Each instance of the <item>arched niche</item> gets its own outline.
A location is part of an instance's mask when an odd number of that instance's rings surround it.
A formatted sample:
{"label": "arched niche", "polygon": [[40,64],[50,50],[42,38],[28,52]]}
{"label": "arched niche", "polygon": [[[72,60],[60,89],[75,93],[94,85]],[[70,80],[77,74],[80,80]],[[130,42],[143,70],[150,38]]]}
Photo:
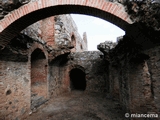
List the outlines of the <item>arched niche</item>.
{"label": "arched niche", "polygon": [[31,55],[31,108],[32,110],[35,106],[36,107],[40,106],[43,102],[44,101],[47,99],[47,69],[48,69],[47,67],[48,65],[46,57],[44,53],[41,49],[38,48],[34,50]]}
{"label": "arched niche", "polygon": [[74,48],[71,49],[71,52],[76,52],[76,39],[74,35],[72,35],[71,38],[71,43]]}

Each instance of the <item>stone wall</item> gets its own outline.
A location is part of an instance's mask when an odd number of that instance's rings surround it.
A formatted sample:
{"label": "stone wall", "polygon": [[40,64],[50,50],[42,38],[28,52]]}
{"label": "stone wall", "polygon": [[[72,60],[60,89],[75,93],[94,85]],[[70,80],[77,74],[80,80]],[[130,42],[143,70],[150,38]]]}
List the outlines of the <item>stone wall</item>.
{"label": "stone wall", "polygon": [[[136,113],[142,113],[157,112],[157,110],[154,104],[153,96],[151,88],[152,88],[151,85],[152,84],[149,72],[148,66],[146,61],[139,63],[130,63],[125,61],[124,63],[117,67],[113,66],[110,66],[110,75],[111,76],[114,76],[114,79],[112,79],[113,77],[110,78],[110,81],[112,81],[110,85],[111,93],[117,100],[117,98],[120,100],[123,110],[127,111],[125,112]],[[116,75],[114,71],[118,72],[116,73]]]}
{"label": "stone wall", "polygon": [[0,118],[4,120],[18,119],[25,115],[29,115],[28,114],[30,111],[30,71],[30,67],[29,62],[18,62],[4,61],[0,61],[0,92],[1,96],[0,103]]}
{"label": "stone wall", "polygon": [[160,111],[160,102],[159,104],[160,98],[160,74],[159,76],[160,68],[160,46],[156,47],[155,47],[145,51],[146,54],[150,56],[150,59],[146,61],[146,63],[148,67],[148,71],[147,75],[149,79],[150,77],[151,84],[150,82],[151,86],[151,90],[155,104],[156,108],[157,107],[159,113]]}
{"label": "stone wall", "polygon": [[[79,68],[83,69],[86,75],[86,91],[95,92],[104,92],[107,88],[108,84],[108,73],[107,75],[108,69],[108,65],[106,61],[102,61],[104,60],[100,57],[102,54],[101,52],[93,51],[85,51],[87,52],[83,52],[73,53],[69,56],[70,58],[67,64],[69,64],[66,67],[66,74],[68,77],[67,76],[66,81],[70,82],[69,72],[74,68]],[[70,86],[68,86],[69,88],[67,89],[70,89]]]}
{"label": "stone wall", "polygon": [[61,55],[57,57],[52,61],[49,63],[49,95],[50,97],[54,97],[60,95],[65,92],[68,92],[64,89],[63,88],[63,83],[62,81],[64,76],[64,72],[63,67],[65,62],[66,62],[68,54],[63,54],[65,55]]}
{"label": "stone wall", "polygon": [[108,69],[107,65],[108,66],[107,62],[103,61],[99,56],[103,54],[100,52],[95,51],[91,51],[89,52],[81,52],[71,53],[67,58],[67,55],[63,55],[58,57],[50,63],[50,67],[49,82],[49,86],[50,96],[53,97],[62,94],[66,92],[72,91],[71,84],[70,74],[71,70],[76,69],[78,69],[85,73],[86,84],[86,88],[85,91],[88,92],[98,92],[105,93],[109,85],[108,82],[108,73],[107,75]]}
{"label": "stone wall", "polygon": [[55,25],[54,17],[51,17],[44,19],[37,22],[29,26],[20,33],[22,33],[32,38],[36,41],[40,43],[45,44],[49,46],[52,46],[54,49],[55,45],[54,40],[55,38],[54,33],[55,35],[54,28],[54,23]]}
{"label": "stone wall", "polygon": [[[159,36],[157,32],[150,29],[149,28],[148,33],[146,33],[138,32],[136,37],[131,34],[131,32],[127,32],[127,34],[120,39],[115,47],[111,49],[102,46],[108,46],[105,43],[98,46],[101,51],[105,54],[104,59],[109,60],[109,84],[110,82],[109,88],[110,86],[109,91],[113,98],[119,100],[121,104],[123,110],[130,113],[159,113],[159,81],[159,71],[158,67],[159,57],[159,43],[157,39]],[[153,37],[148,37],[150,35]],[[146,41],[142,44],[143,42],[141,41]],[[151,43],[149,44],[147,46],[147,43]]]}
{"label": "stone wall", "polygon": [[[23,44],[18,43],[15,39],[12,44],[10,44],[2,51],[0,53],[1,58],[0,59],[0,91],[1,95],[0,104],[0,118],[3,119],[7,120],[14,119],[23,119],[27,116],[28,116],[32,109],[43,103],[48,99],[48,88],[47,86],[48,82],[47,77],[47,73],[43,74],[43,72],[45,72],[42,68],[43,66],[47,68],[46,64],[48,63],[48,57],[47,50],[40,44],[32,41],[29,48],[25,47],[25,43]],[[33,88],[30,83],[35,83],[36,79],[35,80],[36,76],[43,76],[42,79],[44,83],[45,81],[46,86],[42,89],[44,89],[41,93],[42,94],[44,93],[45,100],[43,99],[42,101],[42,99],[35,103],[36,106],[32,107],[31,105],[32,99],[32,94]],[[39,64],[41,68],[42,69],[37,69],[30,64],[32,64],[31,57],[32,52],[37,48],[41,49],[44,53],[46,57],[46,60],[44,64]],[[42,87],[39,87],[39,94],[40,92],[40,91]],[[41,78],[37,78],[40,81]],[[13,45],[17,44],[17,46]],[[32,73],[36,73],[33,75]],[[21,45],[23,46],[18,46]],[[45,80],[44,78],[45,75]],[[33,78],[34,75],[34,79]]]}
{"label": "stone wall", "polygon": [[39,21],[31,25],[22,31],[22,33],[32,38],[36,41],[47,45],[52,47],[54,49],[64,49],[64,47],[70,48],[72,52],[82,51],[87,50],[87,41],[86,32],[84,35],[84,41],[81,37],[78,32],[77,26],[76,25],[71,16],[69,14],[67,15],[59,15],[47,18]]}
{"label": "stone wall", "polygon": [[55,16],[56,21],[55,24],[55,40],[57,44],[58,42],[58,45],[66,45],[70,43],[72,44],[70,45],[74,47],[72,50],[71,48],[72,52],[81,52],[87,50],[87,38],[85,38],[85,40],[82,39],[78,32],[77,26],[76,25],[71,16],[72,15],[66,14],[68,15],[61,15]]}

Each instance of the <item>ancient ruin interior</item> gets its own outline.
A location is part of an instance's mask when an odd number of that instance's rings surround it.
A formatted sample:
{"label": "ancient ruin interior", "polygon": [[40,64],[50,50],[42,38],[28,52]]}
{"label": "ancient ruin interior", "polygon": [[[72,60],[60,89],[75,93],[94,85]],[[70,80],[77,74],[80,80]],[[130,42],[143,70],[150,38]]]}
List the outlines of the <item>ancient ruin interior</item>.
{"label": "ancient ruin interior", "polygon": [[[160,119],[160,35],[160,0],[69,0],[0,0],[0,120],[138,120],[156,120]],[[84,33],[82,38],[78,32],[78,29],[70,13],[90,15],[103,19],[112,23],[125,31],[125,36],[117,36],[117,42],[106,41],[97,45],[98,51],[88,51],[87,33]]]}

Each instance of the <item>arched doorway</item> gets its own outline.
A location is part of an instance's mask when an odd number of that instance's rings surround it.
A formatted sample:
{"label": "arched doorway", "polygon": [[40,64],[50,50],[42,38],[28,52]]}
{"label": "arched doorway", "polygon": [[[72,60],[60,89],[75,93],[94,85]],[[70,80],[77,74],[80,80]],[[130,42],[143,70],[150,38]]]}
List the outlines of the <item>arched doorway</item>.
{"label": "arched doorway", "polygon": [[80,90],[84,91],[86,89],[86,85],[85,72],[84,73],[81,69],[75,68],[71,70],[70,73],[70,86],[71,90]]}
{"label": "arched doorway", "polygon": [[31,55],[31,109],[34,109],[32,108],[37,107],[41,105],[43,101],[45,101],[47,97],[47,60],[44,53],[43,53],[41,49],[37,48]]}

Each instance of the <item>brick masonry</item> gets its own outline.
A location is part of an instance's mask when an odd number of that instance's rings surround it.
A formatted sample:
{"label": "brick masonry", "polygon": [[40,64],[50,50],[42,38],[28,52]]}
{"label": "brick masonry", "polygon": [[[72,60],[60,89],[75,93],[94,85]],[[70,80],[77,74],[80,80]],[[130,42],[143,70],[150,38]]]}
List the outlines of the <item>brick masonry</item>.
{"label": "brick masonry", "polygon": [[50,76],[49,80],[50,96],[56,96],[65,92],[69,92],[72,90],[71,87],[70,71],[76,68],[84,72],[85,74],[86,83],[86,87],[85,92],[97,92],[102,93],[106,92],[106,89],[109,84],[107,84],[108,82],[108,77],[107,71],[108,73],[107,63],[100,58],[100,55],[102,55],[102,53],[97,51],[89,51],[87,52],[79,52],[73,53],[68,56],[68,62],[67,60],[65,64],[63,63],[62,65],[62,58],[67,56],[62,56],[58,58],[50,63]]}
{"label": "brick masonry", "polygon": [[[72,48],[74,48],[70,51],[74,52],[78,51],[82,51],[87,50],[87,38],[86,36],[84,41],[81,36],[80,36],[78,32],[77,27],[72,18],[69,14],[66,15],[59,15],[50,17],[39,21],[31,25],[25,29],[20,33],[22,33],[26,35],[31,37],[32,38],[36,41],[51,47],[52,49],[56,49],[60,50],[60,49],[65,47]],[[73,36],[74,38],[75,43],[73,43],[72,38]]]}
{"label": "brick masonry", "polygon": [[[86,46],[87,38],[85,34],[85,40],[83,40],[77,31],[77,28],[75,24],[70,15],[59,15],[51,17],[39,21],[31,25],[21,32],[22,36],[20,36],[11,41],[7,47],[0,52],[1,60],[0,58],[1,67],[0,71],[1,75],[1,88],[0,90],[4,99],[1,99],[0,102],[1,112],[0,117],[7,120],[12,119],[23,119],[28,116],[30,112],[44,103],[50,98],[57,96],[68,91],[62,87],[67,85],[63,81],[63,75],[65,69],[62,68],[59,62],[59,57],[55,57],[62,54],[62,56],[66,54],[64,51],[68,51],[67,56],[71,51],[73,52],[87,50],[87,44]],[[72,34],[75,38],[75,51],[72,51],[71,42],[72,44]],[[63,44],[67,41],[69,41],[68,44]],[[17,105],[13,105],[15,100]],[[56,21],[55,19],[59,19],[61,21]],[[55,36],[59,33],[59,37]],[[4,73],[8,70],[10,72]],[[57,28],[60,28],[58,32]],[[60,61],[64,59],[60,58]],[[18,82],[14,81],[18,79]],[[17,94],[17,91],[21,92]],[[26,36],[30,36],[26,38]],[[12,70],[15,72],[11,72]],[[14,93],[14,89],[16,89]]]}
{"label": "brick masonry", "polygon": [[[3,49],[6,44],[21,31],[31,24],[37,21],[47,17],[59,14],[76,13],[80,13],[92,15],[109,21],[116,25],[125,30],[127,24],[131,24],[132,22],[129,17],[129,16],[125,11],[123,5],[115,2],[115,3],[103,0],[100,0],[100,2],[97,2],[97,0],[91,0],[93,1],[87,0],[82,1],[80,0],[71,1],[67,0],[56,1],[48,0],[40,0],[36,1],[33,1],[27,4],[26,4],[19,8],[11,12],[4,17],[0,22],[0,30],[1,32],[0,36],[1,42],[0,40],[1,49]],[[63,11],[59,10],[63,8]]]}
{"label": "brick masonry", "polygon": [[[3,98],[4,99],[0,99],[0,118],[8,120],[13,119],[22,119],[30,113],[31,109],[31,91],[32,91],[36,90],[42,97],[43,95],[46,100],[48,99],[48,93],[47,78],[48,68],[47,70],[48,64],[48,55],[46,49],[41,45],[37,43],[33,43],[31,48],[26,51],[28,55],[28,61],[23,61],[23,59],[16,61],[12,61],[12,59],[4,60],[0,60],[0,87],[1,98]],[[33,62],[31,60],[31,55],[32,53],[36,48],[41,49],[43,53],[44,53],[46,57],[43,61],[43,63],[40,59],[39,62],[44,64],[38,64],[38,63],[33,66]],[[41,88],[43,87],[43,91],[40,91],[35,89],[35,87],[32,87],[31,84],[36,82],[36,81],[40,82],[40,79],[44,84]],[[15,55],[14,53],[12,57],[10,53],[10,58],[14,57]]]}
{"label": "brick masonry", "polygon": [[[0,44],[3,48],[0,54],[0,91],[2,99],[0,99],[0,118],[8,120],[13,119],[24,119],[30,112],[30,111],[44,103],[45,101],[72,90],[71,88],[70,71],[75,68],[79,69],[85,73],[86,85],[86,92],[109,92],[113,98],[120,101],[122,109],[127,112],[134,113],[148,113],[152,112],[159,113],[160,109],[159,99],[160,101],[159,88],[159,42],[156,41],[159,36],[156,36],[156,33],[135,24],[129,28],[125,29],[125,25],[132,23],[129,18],[127,13],[124,10],[123,6],[115,2],[113,3],[108,1],[98,0],[86,0],[68,1],[35,0],[13,11],[0,21],[0,28],[1,32],[0,36],[1,40]],[[96,16],[96,13],[99,13],[98,17],[111,21],[116,25],[126,30],[126,34],[123,38],[127,38],[127,40],[133,40],[126,43],[127,52],[123,52],[123,44],[120,51],[118,48],[118,54],[111,56],[118,60],[117,64],[109,58],[112,54],[105,54],[105,61],[99,58],[104,56],[99,52],[81,52],[87,49],[85,33],[82,40],[78,36],[76,29],[73,24],[67,24],[63,21],[70,21],[70,16],[58,16],[59,22],[64,25],[55,24],[55,17],[47,18],[48,17],[56,14],[60,14],[62,8],[66,10],[64,13],[79,12]],[[41,20],[25,30],[22,32],[34,39],[31,43],[24,41],[25,47],[17,48],[8,43],[12,38],[29,25],[37,21]],[[140,44],[142,48],[140,55],[131,62],[129,61],[129,54],[126,54],[131,46],[128,45]],[[44,54],[37,57],[40,58],[32,62],[32,53],[38,48]],[[70,50],[72,47],[71,43],[76,48],[71,50],[73,53],[70,54]],[[155,41],[154,36],[149,36],[151,32],[157,37]],[[34,26],[37,34],[34,34],[33,28]],[[67,30],[67,32],[59,32],[62,30]],[[108,50],[104,50],[103,53],[110,51]],[[39,16],[42,12],[44,16]],[[148,33],[141,32],[147,30]],[[77,53],[74,53],[75,51],[81,51]],[[56,34],[60,35],[56,38]],[[57,13],[52,12],[57,10]],[[50,47],[53,49],[46,49]],[[144,59],[143,56],[148,57]],[[42,18],[46,18],[43,21]],[[49,33],[45,31],[50,31]],[[11,47],[15,50],[9,48]]]}

